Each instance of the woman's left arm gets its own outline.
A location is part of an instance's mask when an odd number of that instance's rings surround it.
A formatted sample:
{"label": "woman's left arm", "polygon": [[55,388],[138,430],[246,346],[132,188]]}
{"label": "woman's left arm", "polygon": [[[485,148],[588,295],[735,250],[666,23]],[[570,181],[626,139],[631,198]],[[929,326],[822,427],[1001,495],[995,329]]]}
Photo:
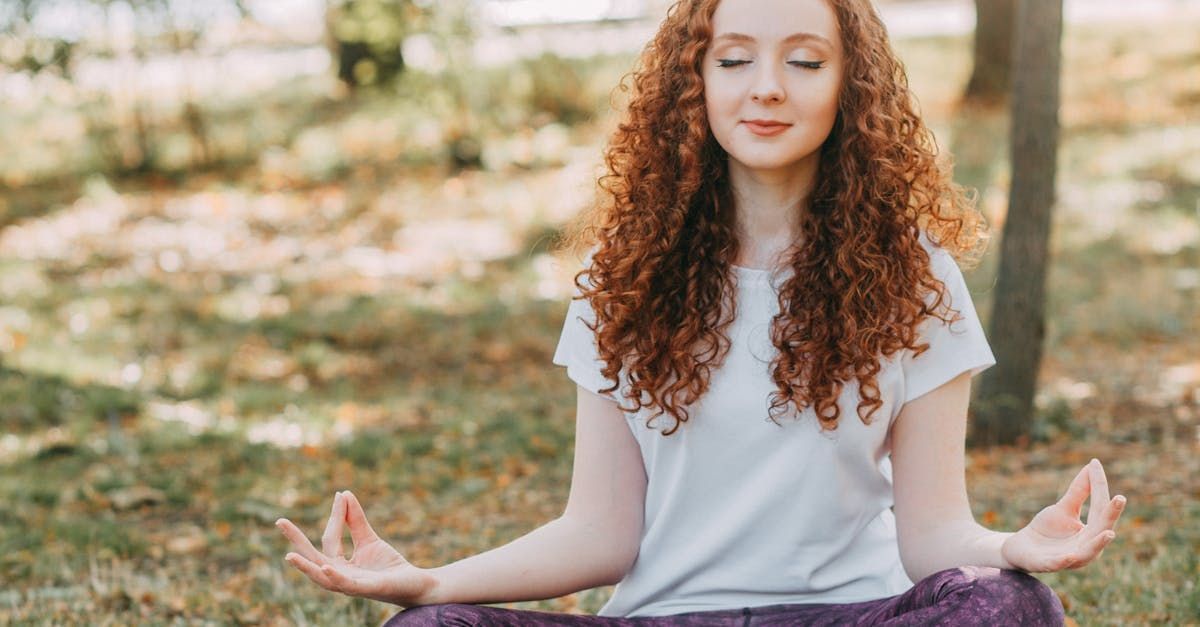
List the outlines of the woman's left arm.
{"label": "woman's left arm", "polygon": [[[970,375],[965,373],[906,404],[892,426],[892,457],[896,516],[900,555],[907,574],[914,582],[946,568],[970,565],[1045,572],[1081,567],[1094,560],[1115,536],[1114,526],[1125,506],[1124,496],[1109,498],[1107,482],[1099,460],[1093,460],[1078,473],[1060,500],[1040,511],[1027,526],[1014,533],[992,531],[978,524],[970,511],[965,482],[965,451],[966,417],[970,393]],[[1091,504],[1086,524],[1080,520],[1081,507],[1090,494]]]}

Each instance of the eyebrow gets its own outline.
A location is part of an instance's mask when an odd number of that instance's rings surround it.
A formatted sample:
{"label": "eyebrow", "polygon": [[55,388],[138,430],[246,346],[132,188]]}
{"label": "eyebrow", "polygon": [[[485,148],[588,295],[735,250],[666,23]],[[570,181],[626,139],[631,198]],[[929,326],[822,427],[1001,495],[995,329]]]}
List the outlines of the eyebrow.
{"label": "eyebrow", "polygon": [[[806,41],[818,41],[833,49],[833,44],[825,37],[815,33],[807,32],[800,32],[787,36],[782,43],[790,43]],[[725,33],[715,38],[714,41],[727,40],[750,42],[756,41],[753,37],[740,33]]]}

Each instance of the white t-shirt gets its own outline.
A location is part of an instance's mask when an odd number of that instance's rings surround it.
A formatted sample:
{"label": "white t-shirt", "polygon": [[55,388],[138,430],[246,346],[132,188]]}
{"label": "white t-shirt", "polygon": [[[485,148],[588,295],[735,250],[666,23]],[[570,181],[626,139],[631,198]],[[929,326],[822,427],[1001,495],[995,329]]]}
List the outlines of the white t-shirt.
{"label": "white t-shirt", "polygon": [[[850,603],[896,595],[913,586],[900,562],[893,512],[889,428],[904,404],[969,370],[975,375],[995,363],[959,268],[949,253],[922,240],[931,256],[933,274],[946,284],[951,306],[965,318],[950,326],[931,316],[917,330],[930,347],[915,360],[907,349],[888,357],[877,377],[882,404],[868,427],[857,417],[858,387],[854,381],[844,386],[840,399],[840,418],[836,431],[821,433],[811,406],[796,421],[794,407],[775,424],[768,420],[769,397],[774,388],[769,366],[775,351],[769,340],[770,319],[778,311],[777,288],[781,279],[765,271],[737,267],[738,317],[727,331],[732,344],[723,365],[712,372],[709,390],[690,409],[691,418],[669,437],[660,434],[675,422],[663,414],[647,429],[648,408],[624,416],[639,445],[648,481],[639,556],[599,613],[603,616],[649,616],[794,603]],[[579,319],[596,320],[588,302],[582,299],[572,301],[553,362],[566,367],[569,378],[593,392],[610,385],[601,375],[593,334]]]}

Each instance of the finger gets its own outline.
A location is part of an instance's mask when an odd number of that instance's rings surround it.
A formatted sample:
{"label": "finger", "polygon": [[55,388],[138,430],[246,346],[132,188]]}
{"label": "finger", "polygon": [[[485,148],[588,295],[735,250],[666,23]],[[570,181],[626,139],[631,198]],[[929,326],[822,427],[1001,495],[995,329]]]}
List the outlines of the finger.
{"label": "finger", "polygon": [[1080,517],[1082,506],[1090,491],[1090,464],[1084,466],[1073,479],[1063,496],[1059,501],[1060,504],[1067,508],[1072,515],[1077,518]]}
{"label": "finger", "polygon": [[1097,529],[1098,533],[1108,530],[1114,530],[1117,522],[1124,510],[1126,505],[1126,500],[1124,496],[1119,495],[1110,500],[1105,509],[1101,520],[1102,524]]}
{"label": "finger", "polygon": [[285,561],[308,577],[312,581],[323,588],[336,591],[334,585],[321,569],[319,565],[311,561],[296,553],[288,553],[285,557]]}
{"label": "finger", "polygon": [[316,549],[302,531],[287,519],[283,518],[276,521],[276,525],[292,544],[298,554],[309,560],[318,564],[324,564],[329,562],[329,558]]}
{"label": "finger", "polygon": [[1127,499],[1122,495],[1117,495],[1113,501],[1113,508],[1112,520],[1107,528],[1115,530],[1116,524],[1120,517],[1127,507]]}
{"label": "finger", "polygon": [[374,531],[368,522],[362,506],[352,492],[344,491],[347,513],[346,517],[355,546],[372,542],[380,538]]}
{"label": "finger", "polygon": [[1088,526],[1098,525],[1102,519],[1101,513],[1110,500],[1108,482],[1099,459],[1093,459],[1090,465],[1089,476],[1089,481],[1091,485],[1091,496],[1088,509]]}
{"label": "finger", "polygon": [[364,582],[344,572],[334,565],[326,565],[321,568],[321,573],[336,587],[333,589],[346,594],[357,595],[361,595],[367,592],[367,587]]}
{"label": "finger", "polygon": [[342,557],[345,516],[345,500],[341,492],[335,494],[331,511],[325,530],[322,536],[322,552],[331,558]]}
{"label": "finger", "polygon": [[1112,542],[1115,537],[1116,533],[1110,530],[1096,535],[1085,542],[1078,552],[1071,555],[1071,564],[1066,568],[1079,568],[1089,563],[1099,556],[1105,547]]}

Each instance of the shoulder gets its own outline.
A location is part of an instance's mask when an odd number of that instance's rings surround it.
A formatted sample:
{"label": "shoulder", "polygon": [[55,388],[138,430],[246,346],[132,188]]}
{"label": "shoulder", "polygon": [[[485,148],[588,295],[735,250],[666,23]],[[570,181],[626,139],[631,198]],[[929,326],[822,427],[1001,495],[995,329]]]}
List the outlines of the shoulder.
{"label": "shoulder", "polygon": [[930,274],[936,279],[943,282],[951,281],[956,282],[962,280],[962,272],[953,254],[947,249],[928,236],[926,232],[922,230],[919,235],[918,239],[928,256]]}
{"label": "shoulder", "polygon": [[954,263],[953,255],[945,248],[931,238],[926,231],[921,230],[918,236],[918,240],[928,255],[930,260],[931,266],[941,265],[947,262]]}

